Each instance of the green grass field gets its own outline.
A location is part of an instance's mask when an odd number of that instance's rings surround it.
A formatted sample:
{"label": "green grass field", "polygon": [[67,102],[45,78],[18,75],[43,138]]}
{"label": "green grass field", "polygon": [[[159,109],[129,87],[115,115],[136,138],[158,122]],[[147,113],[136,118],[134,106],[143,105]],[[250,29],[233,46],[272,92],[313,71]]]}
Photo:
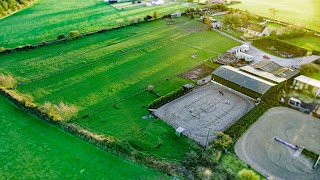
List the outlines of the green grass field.
{"label": "green grass field", "polygon": [[306,36],[302,37],[294,38],[286,40],[287,41],[291,43],[299,46],[309,50],[310,51],[314,50],[319,51],[320,51],[320,37],[309,36]]}
{"label": "green grass field", "polygon": [[[113,136],[122,141],[127,141],[136,149],[155,155],[173,159],[181,159],[184,153],[189,151],[194,143],[187,138],[177,138],[174,134],[174,129],[161,120],[144,117],[149,114],[146,106],[158,97],[154,94],[145,91],[148,85],[153,84],[157,93],[164,95],[180,87],[188,81],[177,76],[178,72],[183,72],[198,65],[206,59],[214,57],[239,44],[213,31],[205,30],[194,32],[206,27],[198,21],[180,18],[173,22],[162,20],[155,21],[125,28],[76,40],[62,44],[53,45],[25,52],[1,56],[0,72],[10,73],[21,82],[27,82],[32,79],[38,79],[47,74],[49,76],[44,79],[27,84],[18,88],[21,92],[31,94],[39,104],[49,101],[58,103],[60,101],[76,105],[80,110],[79,117],[90,114],[88,118],[76,120],[77,123],[93,131]],[[193,58],[192,54],[197,54],[198,58]],[[55,73],[63,70],[61,74]],[[136,92],[142,92],[133,96]]]}
{"label": "green grass field", "polygon": [[156,179],[166,177],[148,168],[125,160],[109,153],[103,151],[61,130],[25,113],[11,104],[2,97],[0,97],[0,175],[1,179],[106,179]]}
{"label": "green grass field", "polygon": [[53,0],[38,0],[35,4],[15,14],[4,19],[0,20],[0,47],[3,46],[7,48],[18,47],[16,46],[36,43],[57,38],[58,34],[63,34],[68,35],[69,31],[76,30],[83,32],[97,30],[114,26],[118,26],[115,20],[122,19],[126,22],[128,22],[128,18],[134,18],[138,16],[143,17],[147,15],[152,15],[154,11],[158,12],[160,16],[172,13],[178,10],[184,11],[187,8],[193,7],[193,5],[188,6],[181,2],[149,7],[141,6],[137,8],[133,8],[122,10],[118,10],[102,0],[80,0],[82,1],[74,0],[63,1]]}
{"label": "green grass field", "polygon": [[[315,30],[319,32],[320,30],[320,1],[316,0],[280,0],[282,1],[276,0],[267,0],[269,1],[261,0],[241,0],[241,4],[232,5],[231,7],[249,11],[258,15],[264,16],[282,21],[298,25]],[[271,7],[278,11],[274,15],[270,10]]]}

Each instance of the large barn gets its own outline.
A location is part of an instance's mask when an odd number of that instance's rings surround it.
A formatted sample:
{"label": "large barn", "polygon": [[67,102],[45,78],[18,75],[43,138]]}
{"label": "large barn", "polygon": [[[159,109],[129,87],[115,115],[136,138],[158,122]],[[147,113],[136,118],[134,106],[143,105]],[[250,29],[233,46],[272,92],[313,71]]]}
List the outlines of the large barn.
{"label": "large barn", "polygon": [[212,79],[217,82],[244,94],[253,98],[263,98],[263,96],[266,96],[271,94],[277,90],[277,84],[273,83],[252,75],[244,72],[236,68],[229,66],[221,66],[212,73]]}

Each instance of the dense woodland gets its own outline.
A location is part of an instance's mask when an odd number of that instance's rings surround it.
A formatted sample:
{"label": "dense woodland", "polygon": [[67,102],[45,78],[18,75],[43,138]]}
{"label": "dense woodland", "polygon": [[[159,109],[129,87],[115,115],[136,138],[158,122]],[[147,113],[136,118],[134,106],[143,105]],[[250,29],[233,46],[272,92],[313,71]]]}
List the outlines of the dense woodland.
{"label": "dense woodland", "polygon": [[16,11],[22,8],[27,6],[35,0],[0,0],[0,17],[3,17]]}

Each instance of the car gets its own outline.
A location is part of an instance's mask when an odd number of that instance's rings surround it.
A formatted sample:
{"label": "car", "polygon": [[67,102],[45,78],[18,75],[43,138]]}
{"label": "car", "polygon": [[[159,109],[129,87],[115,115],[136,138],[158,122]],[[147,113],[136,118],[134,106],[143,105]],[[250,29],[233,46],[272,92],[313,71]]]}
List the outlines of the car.
{"label": "car", "polygon": [[266,59],[270,60],[270,57],[266,55],[264,55],[263,58]]}

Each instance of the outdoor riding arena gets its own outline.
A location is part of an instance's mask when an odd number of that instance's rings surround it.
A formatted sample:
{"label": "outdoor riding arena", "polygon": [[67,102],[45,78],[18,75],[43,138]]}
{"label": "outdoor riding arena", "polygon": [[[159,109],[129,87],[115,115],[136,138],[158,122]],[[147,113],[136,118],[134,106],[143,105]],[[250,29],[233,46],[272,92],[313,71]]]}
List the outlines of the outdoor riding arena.
{"label": "outdoor riding arena", "polygon": [[210,140],[215,137],[214,134],[217,131],[224,131],[245,114],[254,107],[254,102],[247,97],[240,94],[230,89],[214,83],[212,83],[194,90],[191,92],[159,108],[155,112],[156,116],[162,119],[175,128],[181,127],[185,129],[183,134],[194,140],[201,145],[206,146],[207,138]]}
{"label": "outdoor riding arena", "polygon": [[[278,180],[320,180],[320,170],[319,165],[314,169],[315,160],[301,153],[304,148],[316,154],[320,155],[320,120],[308,115],[295,110],[283,107],[277,107],[269,110],[238,140],[235,147],[236,153],[241,159],[263,175],[267,176],[271,176]],[[279,142],[274,139],[275,137],[279,138],[288,143],[292,144],[297,150]]]}

